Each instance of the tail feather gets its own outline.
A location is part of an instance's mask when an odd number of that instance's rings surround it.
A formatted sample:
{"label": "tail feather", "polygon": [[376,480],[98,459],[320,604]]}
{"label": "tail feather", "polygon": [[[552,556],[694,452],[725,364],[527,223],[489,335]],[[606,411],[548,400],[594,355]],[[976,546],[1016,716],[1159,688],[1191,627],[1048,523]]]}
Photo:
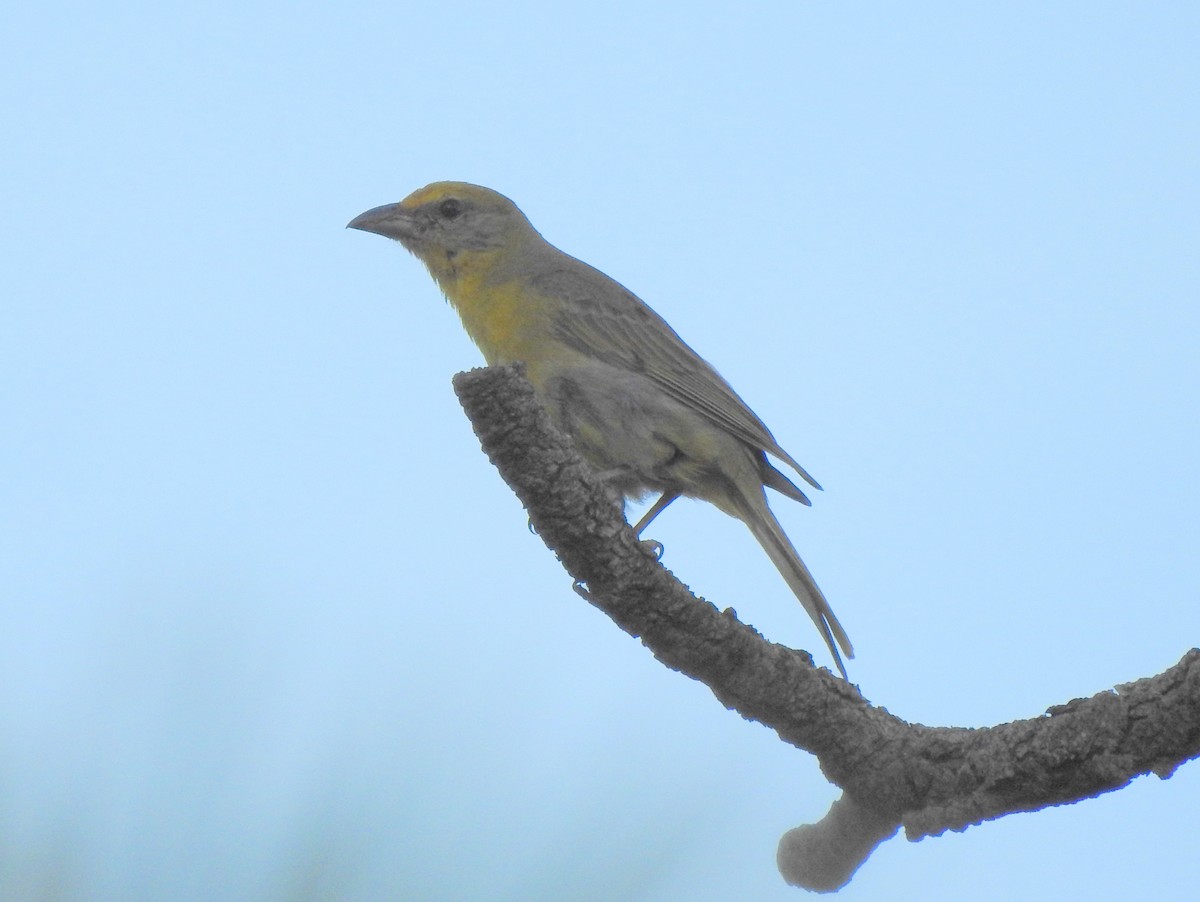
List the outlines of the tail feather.
{"label": "tail feather", "polygon": [[849,680],[838,648],[840,647],[846,658],[853,659],[854,655],[850,640],[812,576],[763,498],[760,504],[748,503],[746,513],[741,517],[813,620],[825,641],[842,677]]}

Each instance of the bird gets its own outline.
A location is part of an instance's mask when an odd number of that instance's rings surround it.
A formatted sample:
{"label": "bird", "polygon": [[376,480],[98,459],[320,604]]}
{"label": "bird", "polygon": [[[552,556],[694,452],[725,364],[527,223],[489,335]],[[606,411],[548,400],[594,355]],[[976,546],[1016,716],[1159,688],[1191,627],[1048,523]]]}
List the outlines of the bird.
{"label": "bird", "polygon": [[374,207],[352,219],[346,227],[394,239],[424,264],[490,366],[521,362],[541,404],[613,491],[631,499],[660,496],[634,528],[638,534],[680,495],[706,501],[745,524],[813,620],[844,679],[848,679],[842,656],[854,658],[851,642],[811,574],[767,503],[767,487],[807,506],[810,498],[767,457],[780,460],[810,486],[821,488],[720,375],[641,299],[609,276],[547,242],[513,201],[495,190],[465,182],[439,181],[417,190],[400,202]]}

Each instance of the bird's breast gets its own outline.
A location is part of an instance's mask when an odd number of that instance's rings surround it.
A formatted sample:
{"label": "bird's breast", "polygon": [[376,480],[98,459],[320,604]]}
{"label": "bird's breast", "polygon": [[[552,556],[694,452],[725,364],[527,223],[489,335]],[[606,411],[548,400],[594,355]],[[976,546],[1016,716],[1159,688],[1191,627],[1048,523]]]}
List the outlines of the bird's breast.
{"label": "bird's breast", "polygon": [[560,350],[561,343],[551,332],[552,303],[515,280],[499,283],[489,283],[485,278],[468,276],[458,279],[447,297],[458,313],[469,336],[480,349],[488,365],[502,365],[518,361],[526,363],[529,368],[536,369]]}

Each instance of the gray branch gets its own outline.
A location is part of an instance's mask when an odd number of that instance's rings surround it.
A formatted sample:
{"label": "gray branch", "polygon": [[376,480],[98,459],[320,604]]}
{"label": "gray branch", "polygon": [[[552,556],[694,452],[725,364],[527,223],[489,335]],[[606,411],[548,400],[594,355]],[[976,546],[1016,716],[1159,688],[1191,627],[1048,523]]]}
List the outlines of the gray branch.
{"label": "gray branch", "polygon": [[518,367],[479,369],[456,375],[453,385],[485,451],[529,512],[532,525],[574,578],[578,592],[643,644],[665,665],[707,685],[722,704],[775,730],[782,740],[815,755],[825,776],[845,792],[820,822],[791,830],[779,841],[778,864],[787,882],[812,890],[833,891],[846,884],[875,847],[903,827],[910,841],[967,827],[1008,814],[1075,802],[1123,787],[1137,776],[1153,773],[1165,780],[1182,763],[1200,754],[1200,649],[1189,650],[1179,663],[1162,673],[1054,707],[1041,716],[985,728],[930,727],[906,722],[869,703],[856,688],[813,664],[810,654],[769,642],[735,615],[694,596],[656,560],[652,543],[640,542],[625,521],[620,501],[611,497],[565,436],[554,428]]}

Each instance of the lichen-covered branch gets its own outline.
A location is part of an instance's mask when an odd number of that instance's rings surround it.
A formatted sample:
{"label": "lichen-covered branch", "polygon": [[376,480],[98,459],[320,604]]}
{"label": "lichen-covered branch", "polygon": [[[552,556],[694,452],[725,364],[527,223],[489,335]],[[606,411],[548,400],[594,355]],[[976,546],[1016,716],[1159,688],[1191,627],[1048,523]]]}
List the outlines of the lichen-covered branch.
{"label": "lichen-covered branch", "polygon": [[695,597],[658,562],[651,543],[640,542],[624,519],[622,508],[549,420],[517,367],[479,369],[457,375],[453,384],[484,449],[529,512],[533,526],[576,581],[581,593],[669,667],[706,684],[722,704],[775,730],[783,740],[816,756],[826,777],[846,792],[820,823],[788,831],[779,844],[779,866],[786,880],[796,885],[827,892],[843,886],[876,845],[903,827],[909,840],[961,829],[1006,814],[1073,802],[1122,787],[1139,775],[1154,773],[1165,779],[1182,763],[1200,754],[1200,650],[1193,649],[1164,673],[1056,707],[1037,717],[985,728],[928,727],[904,721],[868,703],[855,687],[813,665],[810,655],[768,641],[734,615]]}

